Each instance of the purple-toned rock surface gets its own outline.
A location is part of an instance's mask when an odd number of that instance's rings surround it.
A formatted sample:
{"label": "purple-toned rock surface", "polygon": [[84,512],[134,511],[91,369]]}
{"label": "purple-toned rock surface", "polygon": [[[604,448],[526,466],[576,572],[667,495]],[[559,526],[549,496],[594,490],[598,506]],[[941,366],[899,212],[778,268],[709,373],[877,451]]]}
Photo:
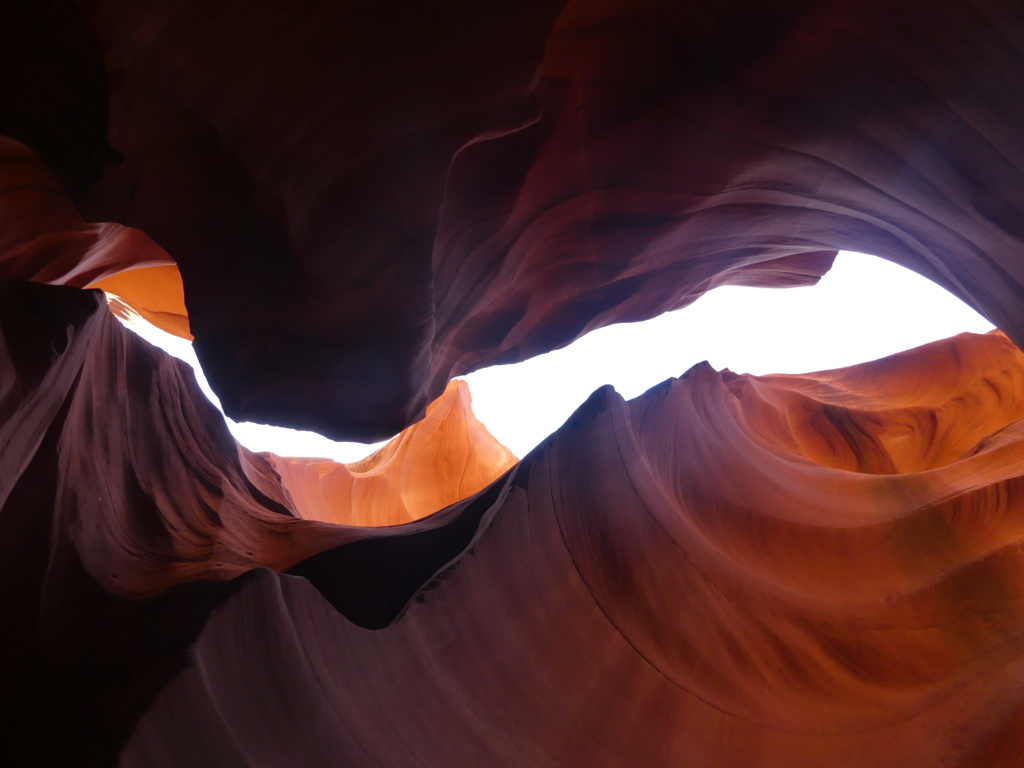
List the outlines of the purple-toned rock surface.
{"label": "purple-toned rock surface", "polygon": [[[998,0],[813,0],[350,3],[10,0],[0,11],[0,429],[0,764],[18,766],[717,766],[1019,766],[1022,756],[1024,384],[1024,257],[1024,6]],[[813,284],[841,248],[873,253],[920,271],[976,307],[1006,333],[955,338],[851,369],[798,376],[745,377],[700,366],[628,403],[603,388],[539,448],[473,495],[406,525],[368,528],[302,518],[307,499],[282,465],[238,446],[185,367],[122,329],[91,285],[120,286],[123,303],[195,342],[228,414],[362,439],[389,436],[417,421],[453,375],[554,350],[597,326],[655,316],[724,283],[779,286]],[[485,438],[462,455],[403,453],[393,477],[504,471],[508,459]],[[404,486],[378,482],[365,498],[403,498]],[[363,508],[349,521],[380,522]]]}

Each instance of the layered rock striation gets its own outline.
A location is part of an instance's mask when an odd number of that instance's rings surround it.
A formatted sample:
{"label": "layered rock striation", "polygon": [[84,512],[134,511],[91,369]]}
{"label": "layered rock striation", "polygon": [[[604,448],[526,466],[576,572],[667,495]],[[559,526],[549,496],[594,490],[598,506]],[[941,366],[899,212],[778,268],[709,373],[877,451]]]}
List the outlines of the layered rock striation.
{"label": "layered rock striation", "polygon": [[[546,352],[604,324],[652,317],[720,284],[794,285],[814,282],[838,248],[877,254],[914,269],[947,287],[1021,342],[1021,148],[1021,9],[998,0],[939,0],[924,14],[918,1],[779,0],[775,2],[459,2],[421,8],[398,4],[271,4],[256,13],[242,0],[211,5],[194,0],[160,8],[102,0],[61,11],[61,35],[96,33],[74,49],[83,60],[77,100],[62,123],[35,102],[9,98],[25,127],[17,136],[78,186],[89,219],[138,227],[169,253],[180,266],[199,356],[230,416],[318,430],[342,439],[383,439],[416,421],[453,375]],[[12,59],[11,79],[61,95],[33,59]],[[34,34],[49,41],[43,8],[68,4],[49,0],[31,12]],[[123,158],[93,182],[107,140]],[[108,82],[86,83],[83,74],[105,67]]]}
{"label": "layered rock striation", "polygon": [[[335,611],[322,581],[344,549],[324,553],[310,581],[260,571],[207,623],[186,672],[163,691],[126,748],[125,766],[192,764],[214,754],[225,765],[390,765],[807,766],[1011,766],[1020,762],[1024,651],[1022,528],[1018,502],[1024,459],[1020,428],[1024,357],[1004,336],[963,336],[863,366],[803,376],[742,377],[702,365],[628,403],[609,389],[597,391],[569,422],[494,487],[490,526],[463,558],[420,592],[393,624],[372,633]],[[257,694],[277,690],[285,709]],[[258,631],[268,640],[256,645],[242,641]]]}
{"label": "layered rock striation", "polygon": [[627,403],[608,387],[595,393],[564,426],[510,471],[470,498],[405,526],[362,528],[300,519],[289,484],[270,460],[237,447],[184,366],[126,332],[108,312],[101,293],[23,283],[5,285],[0,319],[5,345],[2,458],[3,602],[12,630],[3,637],[4,741],[11,764],[158,765],[495,765],[936,765],[1012,765],[1018,756],[1024,617],[1018,609],[1021,585],[1019,487],[1024,471],[1024,355],[1002,334],[961,336],[855,368],[798,376],[747,377],[701,365]]}
{"label": "layered rock striation", "polygon": [[[836,248],[878,254],[916,270],[951,290],[1020,342],[1022,180],[1019,134],[1024,73],[1019,65],[1024,12],[998,0],[939,0],[923,15],[918,1],[779,0],[775,2],[458,2],[435,6],[272,3],[256,13],[242,0],[211,5],[195,0],[157,8],[116,0],[19,2],[10,3],[4,28],[12,52],[30,32],[39,43],[31,56],[11,56],[4,89],[12,135],[35,150],[75,192],[88,219],[140,228],[173,258],[181,269],[198,354],[229,416],[310,429],[347,439],[386,439],[420,417],[454,375],[547,352],[607,323],[644,319],[687,304],[717,284],[796,285],[811,283],[827,269]],[[41,66],[49,46],[62,49],[61,65]],[[51,101],[25,95],[34,88],[53,95]]]}
{"label": "layered rock striation", "polygon": [[510,469],[517,461],[510,451],[498,442],[472,412],[469,388],[465,381],[453,380],[440,398],[429,406],[425,418],[407,429],[386,445],[361,461],[344,464],[325,459],[284,457],[264,454],[278,474],[298,513],[302,518],[358,526],[387,526],[405,523],[422,518],[476,493]]}
{"label": "layered rock striation", "polygon": [[837,248],[876,254],[916,270],[954,292],[1021,343],[1024,339],[1021,260],[1024,70],[1020,65],[1024,13],[1016,4],[987,0],[939,0],[924,13],[918,0],[737,2],[482,2],[430,5],[274,4],[255,14],[244,1],[211,5],[195,0],[160,10],[108,0],[87,5],[111,84],[111,143],[125,157],[86,196],[90,217],[138,226],[171,254],[181,268],[200,357],[230,416],[314,429],[347,439],[387,438],[418,418],[454,375],[547,352],[607,323],[643,319],[686,304],[717,284],[798,285],[811,283],[827,269]]}
{"label": "layered rock striation", "polygon": [[[1021,479],[1024,475],[1023,308],[1024,8],[997,0],[795,0],[716,2],[267,3],[14,0],[0,4],[0,609],[0,762],[6,765],[441,766],[1018,766],[1022,752]],[[548,352],[601,325],[651,317],[725,283],[782,287],[814,283],[840,248],[874,253],[919,271],[963,298],[1007,333],[959,337],[859,367],[797,376],[749,377],[701,365],[629,402],[602,388],[541,446],[517,464],[470,416],[461,384],[368,464],[344,468],[249,453],[236,444],[186,368],[126,332],[108,311],[101,286],[118,312],[135,312],[194,343],[229,415],[361,439],[388,437],[418,420],[455,374]]]}
{"label": "layered rock striation", "polygon": [[[236,444],[222,417],[200,391],[190,368],[127,331],[109,312],[102,292],[21,282],[0,282],[0,541],[0,572],[4,581],[0,601],[8,630],[0,637],[0,751],[7,765],[105,765],[114,763],[119,747],[157,690],[179,671],[187,648],[215,605],[239,586],[233,580],[257,567],[284,570],[311,556],[346,543],[356,544],[355,572],[335,578],[336,598],[368,621],[387,622],[425,581],[461,552],[480,524],[469,515],[458,519],[452,544],[444,542],[451,515],[433,515],[430,522],[386,530],[395,541],[410,540],[407,563],[388,556],[358,560],[381,534],[374,530],[301,519],[286,485],[269,460]],[[421,544],[416,534],[437,529],[442,533]]]}
{"label": "layered rock striation", "polygon": [[89,224],[82,217],[65,188],[34,152],[23,145],[0,134],[0,280],[27,280],[55,285],[100,288],[121,298],[142,318],[161,329],[184,338],[191,338],[180,273],[173,259],[141,231],[117,224]]}

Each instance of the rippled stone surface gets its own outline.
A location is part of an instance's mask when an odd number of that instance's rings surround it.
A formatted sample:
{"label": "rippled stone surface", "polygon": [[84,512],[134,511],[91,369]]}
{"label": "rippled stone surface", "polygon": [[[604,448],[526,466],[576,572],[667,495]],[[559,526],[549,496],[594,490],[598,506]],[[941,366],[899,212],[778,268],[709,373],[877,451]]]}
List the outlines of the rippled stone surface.
{"label": "rippled stone surface", "polygon": [[495,486],[488,529],[456,564],[420,591],[404,613],[382,630],[370,633],[332,608],[329,562],[346,549],[324,552],[310,582],[264,572],[254,575],[207,624],[185,673],[163,691],[126,749],[126,766],[191,764],[213,754],[226,765],[429,765],[854,766],[1014,765],[1019,760],[1024,639],[1021,491],[1024,358],[1005,336],[961,336],[863,366],[803,376],[742,377],[702,365],[628,403],[609,389],[599,390],[568,423]]}
{"label": "rippled stone surface", "polygon": [[310,429],[344,439],[385,440],[419,418],[455,374],[544,353],[607,323],[644,319],[686,304],[717,284],[802,285],[818,279],[838,248],[879,255],[919,271],[960,296],[1020,343],[1024,338],[1021,310],[1024,158],[1018,137],[1024,122],[1024,10],[1000,0],[937,0],[922,14],[919,0],[794,0],[718,2],[459,1],[419,6],[391,3],[249,4],[247,0],[150,6],[122,0],[17,2],[5,9],[6,50],[18,51],[32,38],[32,55],[9,56],[0,127],[37,152],[74,191],[87,219],[140,228],[180,266],[198,354],[229,416]]}
{"label": "rippled stone surface", "polygon": [[84,3],[110,77],[110,142],[125,157],[84,198],[90,217],[140,227],[177,260],[182,272],[198,354],[229,416],[308,428],[346,439],[386,439],[419,417],[453,375],[546,352],[607,323],[643,319],[683,305],[722,283],[783,286],[813,283],[839,248],[878,255],[916,270],[954,292],[1022,343],[1024,129],[1024,8],[997,0],[936,0],[924,14],[919,0],[643,1],[384,3],[269,4],[255,12],[246,0],[153,7],[117,0]]}
{"label": "rippled stone surface", "polygon": [[714,371],[705,363],[627,403],[609,388],[598,390],[560,430],[480,493],[406,526],[363,528],[300,519],[272,461],[239,448],[184,366],[130,334],[108,313],[101,293],[22,283],[4,285],[0,319],[5,347],[2,449],[3,602],[11,630],[3,638],[4,734],[14,764],[105,763],[122,751],[122,765],[410,765],[539,765],[822,765],[1010,765],[1019,753],[1020,670],[1024,651],[1020,494],[1024,463],[1024,357],[1002,333],[962,336],[853,368],[808,375],[755,377]]}
{"label": "rippled stone surface", "polygon": [[417,520],[476,493],[496,479],[516,463],[516,458],[490,434],[473,413],[468,385],[463,380],[453,380],[440,398],[428,407],[426,417],[410,427],[375,453],[358,462],[343,464],[326,459],[282,457],[264,453],[278,473],[299,515],[306,519],[360,526],[390,526]]}
{"label": "rippled stone surface", "polygon": [[[197,387],[191,368],[125,330],[109,311],[102,292],[0,280],[0,590],[6,629],[0,636],[0,752],[8,765],[102,765],[110,763],[152,696],[181,668],[185,652],[214,605],[240,586],[233,579],[258,567],[284,570],[313,555],[348,542],[355,559],[336,566],[335,599],[366,623],[388,623],[420,586],[463,550],[480,524],[479,515],[443,513],[393,530],[334,525],[300,518],[270,461],[237,445],[223,419]],[[387,550],[366,559],[382,535],[396,539],[404,548],[398,558]]]}
{"label": "rippled stone surface", "polygon": [[157,327],[184,338],[191,338],[180,275],[174,260],[141,231],[116,224],[90,224],[86,222],[59,181],[29,148],[0,134],[0,279],[12,280],[21,279],[57,285],[100,288],[119,296],[140,316]]}
{"label": "rippled stone surface", "polygon": [[[0,170],[0,280],[0,326],[0,762],[6,765],[441,766],[1018,766],[1022,744],[1022,375],[1024,253],[1024,7],[996,0],[815,0],[660,2],[247,3],[15,0],[0,4]],[[389,480],[364,465],[344,511],[330,482],[311,490],[304,463],[253,454],[237,446],[184,367],[121,329],[94,285],[121,296],[120,304],[183,336],[190,335],[230,415],[365,439],[387,437],[417,421],[453,375],[550,351],[601,325],[655,316],[724,283],[779,286],[813,284],[840,248],[876,254],[917,270],[962,297],[1007,333],[960,337],[851,369],[798,376],[744,377],[700,366],[630,402],[601,389],[563,427],[516,465],[466,419],[466,436],[418,465],[411,445],[431,434],[430,415],[377,457]],[[438,479],[434,495],[406,483],[421,470]]]}

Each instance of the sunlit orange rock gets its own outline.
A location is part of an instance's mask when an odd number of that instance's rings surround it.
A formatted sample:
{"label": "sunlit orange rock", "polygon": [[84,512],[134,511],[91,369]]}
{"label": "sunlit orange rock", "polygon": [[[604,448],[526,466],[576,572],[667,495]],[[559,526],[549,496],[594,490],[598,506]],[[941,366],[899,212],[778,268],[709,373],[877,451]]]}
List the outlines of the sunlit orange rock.
{"label": "sunlit orange rock", "polygon": [[516,458],[492,436],[472,412],[469,388],[463,380],[453,380],[440,398],[429,406],[425,418],[407,429],[381,449],[361,461],[346,465],[328,460],[283,457],[265,454],[278,473],[300,516],[307,519],[361,526],[389,526],[416,520],[472,495],[499,477],[516,462]]}
{"label": "sunlit orange rock", "polygon": [[[0,432],[0,592],[9,629],[0,635],[2,740],[8,765],[319,765],[424,766],[874,766],[1013,766],[1021,753],[1024,641],[1021,481],[1024,476],[1024,355],[1001,333],[960,336],[854,368],[795,376],[746,376],[701,365],[629,402],[603,387],[535,451],[472,497],[403,526],[359,527],[300,519],[272,461],[238,447],[183,365],[126,332],[105,309],[101,293],[23,283],[3,286],[0,314],[5,359]],[[447,415],[464,413],[458,384]],[[46,679],[45,697],[31,693]]]}
{"label": "sunlit orange rock", "polygon": [[[127,305],[189,333],[229,413],[354,438],[386,438],[418,420],[455,374],[552,350],[601,325],[653,316],[725,283],[783,286],[814,283],[839,247],[877,254],[930,276],[1024,343],[1024,5],[985,0],[777,0],[295,3],[14,0],[0,4],[0,135],[0,240],[0,279],[0,303],[0,764],[16,766],[624,766],[1017,768],[1024,754],[1021,355],[1004,336],[961,337],[853,369],[800,376],[746,377],[701,366],[629,403],[602,388],[553,437],[473,496],[401,526],[352,526],[302,518],[296,506],[318,503],[311,484],[238,447],[184,368],[123,330],[88,286],[115,279]],[[371,508],[388,496],[368,480]]]}
{"label": "sunlit orange rock", "polygon": [[7,765],[110,765],[152,696],[181,668],[186,650],[214,606],[241,585],[233,580],[255,568],[286,569],[303,559],[346,543],[354,545],[352,563],[337,565],[338,583],[345,585],[349,611],[366,623],[388,623],[419,587],[467,547],[484,519],[459,509],[401,527],[400,540],[415,557],[364,558],[388,529],[341,526],[300,518],[270,461],[237,445],[222,418],[197,387],[191,368],[125,330],[107,309],[102,292],[0,280],[0,604],[5,624],[0,636],[0,764]]}
{"label": "sunlit orange rock", "polygon": [[[859,367],[800,376],[740,376],[701,365],[627,403],[609,388],[600,390],[554,435],[486,493],[493,521],[455,565],[425,587],[393,624],[370,633],[351,622],[346,586],[337,580],[348,546],[322,553],[292,570],[304,579],[262,572],[245,584],[205,626],[185,672],[162,692],[123,753],[125,767],[193,764],[212,754],[227,765],[248,759],[263,765],[468,766],[797,766],[1016,766],[1022,750],[1024,652],[1022,478],[1024,474],[1024,356],[1001,334],[964,335]],[[471,512],[480,498],[455,507]]]}
{"label": "sunlit orange rock", "polygon": [[25,279],[57,285],[100,288],[117,295],[148,321],[166,331],[185,338],[191,338],[180,275],[172,259],[141,231],[114,224],[87,224],[61,184],[29,148],[0,135],[0,280]]}
{"label": "sunlit orange rock", "polygon": [[143,320],[171,334],[187,339],[191,338],[180,273],[176,265],[167,265],[136,267],[92,283],[86,287],[99,289],[113,295],[126,304]]}

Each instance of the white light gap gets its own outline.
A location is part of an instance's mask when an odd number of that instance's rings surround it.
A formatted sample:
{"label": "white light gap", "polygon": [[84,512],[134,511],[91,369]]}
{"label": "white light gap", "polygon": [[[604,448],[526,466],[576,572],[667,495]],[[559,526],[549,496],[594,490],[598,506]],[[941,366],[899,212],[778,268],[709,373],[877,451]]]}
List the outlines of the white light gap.
{"label": "white light gap", "polygon": [[[966,331],[981,333],[994,329],[992,324],[950,293],[914,272],[873,256],[841,252],[832,268],[815,287],[766,289],[727,286],[715,289],[688,307],[647,321],[615,325],[596,330],[567,347],[517,364],[489,368],[467,375],[475,413],[496,438],[520,458],[550,434],[598,387],[611,383],[627,400],[705,360],[718,370],[728,368],[739,373],[807,373],[866,362]],[[384,444],[336,443],[318,434],[250,423],[226,420],[236,439],[252,451],[270,451],[282,456],[321,457],[348,463],[364,458]],[[221,408],[198,364],[192,344],[139,320],[126,325],[146,340],[193,366],[200,387],[217,407]]]}

